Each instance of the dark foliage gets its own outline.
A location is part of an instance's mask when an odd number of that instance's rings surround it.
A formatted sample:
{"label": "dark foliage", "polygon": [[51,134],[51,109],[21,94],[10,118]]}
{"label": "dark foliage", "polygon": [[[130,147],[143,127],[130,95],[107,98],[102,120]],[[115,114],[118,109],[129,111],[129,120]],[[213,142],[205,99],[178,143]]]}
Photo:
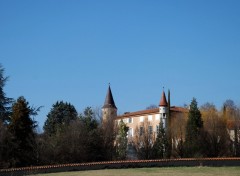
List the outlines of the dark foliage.
{"label": "dark foliage", "polygon": [[69,125],[71,121],[73,121],[77,119],[77,112],[74,106],[69,103],[65,103],[62,101],[58,102],[58,100],[52,107],[51,111],[49,112],[47,116],[47,120],[46,120],[43,128],[44,128],[45,133],[47,133],[50,135],[55,134],[58,130],[62,130],[65,127]]}
{"label": "dark foliage", "polygon": [[11,113],[11,104],[13,103],[13,99],[11,98],[6,97],[6,95],[4,91],[4,87],[8,79],[8,77],[5,77],[4,74],[4,69],[0,63],[0,120],[6,123],[9,122],[9,118]]}
{"label": "dark foliage", "polygon": [[166,131],[163,127],[163,124],[162,119],[159,124],[159,128],[157,132],[157,135],[156,140],[153,146],[153,158],[161,159],[163,158],[167,158],[168,156],[168,151],[169,145],[167,136]]}
{"label": "dark foliage", "polygon": [[35,138],[35,133],[34,131],[36,126],[36,122],[31,118],[31,114],[33,114],[33,111],[24,97],[19,97],[15,103],[13,105],[12,110],[12,114],[10,120],[9,126],[9,130],[12,136],[12,143],[14,143],[14,145],[9,149],[11,152],[11,166],[27,166],[32,165],[36,163],[36,152],[35,147],[36,149]]}
{"label": "dark foliage", "polygon": [[201,151],[202,149],[201,145],[202,143],[200,139],[201,139],[201,133],[203,129],[203,122],[201,116],[201,114],[198,108],[196,99],[194,97],[190,105],[190,109],[188,114],[188,118],[186,126],[185,146],[185,156],[188,157],[198,157],[202,155]]}

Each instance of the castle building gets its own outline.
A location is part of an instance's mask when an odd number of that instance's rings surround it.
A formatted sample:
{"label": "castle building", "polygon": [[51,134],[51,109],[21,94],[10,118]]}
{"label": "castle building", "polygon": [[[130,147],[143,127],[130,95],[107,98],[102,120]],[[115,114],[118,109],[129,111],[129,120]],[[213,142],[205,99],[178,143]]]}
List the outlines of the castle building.
{"label": "castle building", "polygon": [[122,120],[129,128],[128,134],[128,138],[131,139],[133,138],[135,134],[136,128],[140,128],[140,134],[144,122],[146,121],[149,122],[148,130],[152,133],[156,133],[158,130],[160,121],[164,122],[163,123],[163,127],[166,128],[170,127],[170,119],[172,119],[176,118],[180,114],[186,113],[187,111],[185,108],[173,106],[170,106],[170,90],[168,93],[168,100],[167,102],[166,96],[164,90],[163,90],[158,108],[142,110],[134,112],[127,112],[121,115],[117,115],[117,108],[114,101],[111,89],[109,84],[107,93],[103,107],[102,106],[103,121],[113,120],[119,123]]}

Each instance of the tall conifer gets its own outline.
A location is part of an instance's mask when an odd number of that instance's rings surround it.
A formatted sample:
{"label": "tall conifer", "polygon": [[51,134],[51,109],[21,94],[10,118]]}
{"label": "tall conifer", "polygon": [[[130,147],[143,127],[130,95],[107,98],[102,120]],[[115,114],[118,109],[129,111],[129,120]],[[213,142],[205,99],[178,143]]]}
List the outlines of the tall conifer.
{"label": "tall conifer", "polygon": [[1,119],[4,123],[5,122],[9,121],[9,118],[11,110],[11,105],[13,101],[13,99],[11,98],[6,97],[6,95],[4,91],[4,87],[8,79],[8,77],[5,77],[4,74],[4,69],[0,63],[0,121]]}
{"label": "tall conifer", "polygon": [[188,157],[192,157],[201,155],[201,135],[201,131],[203,128],[203,122],[201,116],[201,114],[198,108],[196,99],[194,97],[190,105],[190,106],[186,128],[185,145],[185,156]]}
{"label": "tall conifer", "polygon": [[169,144],[166,132],[164,128],[163,129],[163,124],[162,119],[159,124],[159,128],[158,128],[156,140],[153,147],[153,158],[161,159],[162,158],[167,158],[168,156],[169,149],[167,148],[169,148]]}
{"label": "tall conifer", "polygon": [[27,166],[35,164],[36,158],[35,147],[35,135],[34,130],[36,126],[36,123],[30,116],[34,113],[33,110],[28,104],[24,97],[19,97],[16,102],[15,104],[14,102],[12,109],[12,113],[9,126],[10,133],[12,134],[13,138],[13,142],[15,145],[9,150],[12,150],[12,154],[11,158],[12,162],[12,166]]}

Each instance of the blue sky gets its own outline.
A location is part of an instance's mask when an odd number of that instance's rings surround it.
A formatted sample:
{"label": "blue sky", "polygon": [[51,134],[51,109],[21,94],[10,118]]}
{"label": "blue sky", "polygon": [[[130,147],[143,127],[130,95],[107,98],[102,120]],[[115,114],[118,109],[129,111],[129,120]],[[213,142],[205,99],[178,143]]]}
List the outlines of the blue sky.
{"label": "blue sky", "polygon": [[62,100],[72,103],[80,113],[86,106],[101,107],[104,101],[109,81],[111,85],[113,94],[119,112],[142,110],[151,104],[158,104],[160,99],[163,86],[171,91],[171,101],[172,105],[182,106],[184,103],[189,104],[192,98],[196,97],[200,105],[207,102],[214,103],[219,109],[226,99],[233,99],[238,106],[240,102],[240,68],[240,0],[209,0],[147,1],[137,0],[105,1],[55,0],[23,1],[1,0],[0,5],[0,62],[5,69],[5,75],[11,76],[5,88],[8,97],[17,98],[22,95],[34,106],[44,106],[36,118],[41,128],[52,105],[58,100]]}

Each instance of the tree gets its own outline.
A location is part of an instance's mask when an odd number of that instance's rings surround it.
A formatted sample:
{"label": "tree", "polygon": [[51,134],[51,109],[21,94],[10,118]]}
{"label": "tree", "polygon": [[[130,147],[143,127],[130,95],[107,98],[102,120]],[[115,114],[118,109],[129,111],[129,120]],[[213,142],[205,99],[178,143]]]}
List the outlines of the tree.
{"label": "tree", "polygon": [[4,69],[0,63],[0,120],[2,120],[4,122],[8,122],[9,120],[10,115],[11,111],[11,106],[13,102],[13,99],[11,98],[6,97],[6,95],[4,91],[4,86],[5,86],[8,79],[8,77],[5,77],[4,74]]}
{"label": "tree", "polygon": [[149,105],[147,108],[146,106],[147,111],[149,109],[153,109],[158,108],[158,106],[154,104]]}
{"label": "tree", "polygon": [[12,149],[11,151],[10,149],[15,145],[12,140],[12,136],[9,131],[7,127],[7,125],[0,121],[0,168],[9,168],[11,166],[11,162],[12,158],[10,158]]}
{"label": "tree", "polygon": [[127,149],[128,140],[127,137],[128,134],[127,133],[129,128],[126,125],[123,121],[124,120],[121,120],[118,126],[119,130],[118,128],[118,133],[116,139],[116,154],[118,159],[122,160],[126,159]]}
{"label": "tree", "polygon": [[201,156],[201,134],[203,127],[203,122],[201,116],[201,114],[198,108],[196,99],[194,97],[190,105],[190,109],[188,114],[188,118],[186,126],[185,147],[185,156],[188,157],[192,157]]}
{"label": "tree", "polygon": [[230,140],[228,133],[226,124],[224,120],[220,114],[218,112],[214,104],[206,103],[201,108],[202,116],[204,120],[204,126],[206,133],[205,132],[206,135],[204,140],[205,142],[204,143],[206,144],[204,150],[205,148],[204,154],[209,157],[229,156]]}
{"label": "tree", "polygon": [[83,113],[84,114],[80,114],[80,119],[89,131],[97,129],[98,125],[98,122],[94,116],[94,113],[91,107],[86,107]]}
{"label": "tree", "polygon": [[152,125],[146,120],[138,127],[136,127],[134,135],[134,145],[136,149],[137,153],[139,159],[151,159],[152,157],[152,153],[153,145],[155,140],[155,136],[152,129]]}
{"label": "tree", "polygon": [[186,114],[177,114],[177,116],[171,120],[170,128],[173,130],[171,130],[172,144],[172,156],[175,157],[180,158],[184,157],[184,141],[186,129]]}
{"label": "tree", "polygon": [[84,111],[84,113],[82,114],[80,114],[80,121],[82,122],[86,133],[85,132],[86,138],[85,146],[87,157],[88,155],[88,160],[86,161],[100,161],[104,159],[105,155],[104,146],[104,142],[102,134],[100,129],[98,128],[99,126],[98,122],[91,107],[87,107]]}
{"label": "tree", "polygon": [[28,104],[29,104],[24,97],[19,97],[12,107],[12,114],[10,120],[9,126],[9,130],[12,135],[12,141],[15,145],[10,148],[11,154],[10,159],[11,157],[12,161],[11,165],[14,166],[27,166],[32,165],[36,163],[36,154],[35,147],[36,149],[35,140],[35,131],[34,131],[37,125],[35,121],[31,118],[31,115],[34,115],[38,112],[34,110],[36,109],[31,108]]}
{"label": "tree", "polygon": [[77,119],[73,121],[67,126],[66,126],[64,131],[58,131],[54,134],[50,135],[45,134],[41,134],[38,138],[37,143],[38,141],[39,163],[37,163],[41,165],[52,164],[76,163],[91,161],[94,161],[94,158],[90,158],[93,156],[89,154],[89,146],[88,148],[89,141],[93,141],[89,137],[85,124],[84,124],[79,120],[81,119]]}
{"label": "tree", "polygon": [[98,120],[94,117],[96,117],[91,107],[85,108],[83,113],[82,113],[75,119],[70,120],[69,123],[64,124],[60,124],[60,126],[55,126],[57,127],[54,133],[51,133],[51,135],[47,135],[50,133],[45,133],[38,138],[38,147],[40,164],[52,164],[73,163],[86,162],[101,161],[105,159],[105,152],[103,146],[103,139],[101,129],[100,131]]}
{"label": "tree", "polygon": [[167,112],[168,110],[167,117],[167,122],[168,126],[167,124],[168,128],[166,130],[168,142],[166,143],[168,143],[167,152],[167,157],[170,157],[172,154],[173,150],[172,145],[173,147],[172,140],[172,130],[171,126],[172,122],[171,110],[170,95],[170,90],[168,90],[168,108]]}
{"label": "tree", "polygon": [[57,132],[57,130],[61,130],[65,127],[69,125],[71,121],[73,121],[77,119],[77,112],[74,106],[69,103],[65,103],[62,101],[58,102],[58,100],[52,107],[51,111],[49,112],[47,116],[47,121],[46,119],[43,129],[44,127],[44,131],[50,135],[51,135]]}
{"label": "tree", "polygon": [[226,100],[223,105],[223,116],[224,120],[227,125],[228,130],[230,134],[230,139],[231,137],[233,151],[232,151],[234,156],[240,156],[240,110],[235,104],[233,100]]}
{"label": "tree", "polygon": [[165,129],[164,130],[162,119],[159,124],[159,128],[158,128],[156,140],[153,147],[153,157],[159,159],[163,158],[167,158],[168,156],[168,149],[169,145],[167,135]]}

